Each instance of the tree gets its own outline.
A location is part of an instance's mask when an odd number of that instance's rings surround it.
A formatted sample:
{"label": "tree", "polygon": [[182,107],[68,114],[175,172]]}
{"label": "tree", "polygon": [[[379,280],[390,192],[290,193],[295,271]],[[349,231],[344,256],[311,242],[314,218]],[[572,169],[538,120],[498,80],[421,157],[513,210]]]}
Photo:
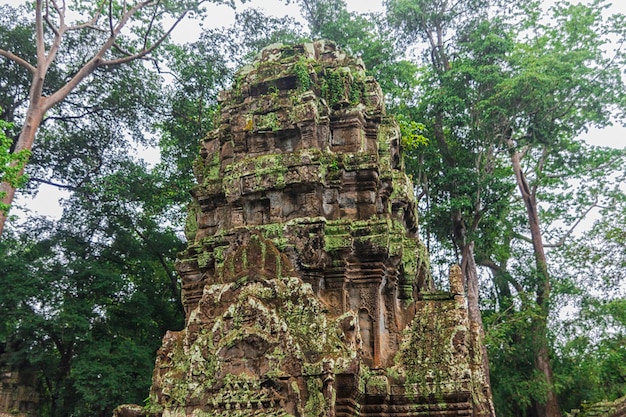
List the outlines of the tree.
{"label": "tree", "polygon": [[451,250],[463,273],[468,300],[468,313],[472,329],[471,349],[473,358],[478,358],[475,368],[477,384],[486,388],[477,390],[474,403],[481,415],[494,415],[491,399],[487,353],[483,345],[484,332],[480,308],[478,271],[476,264],[477,242],[489,244],[489,225],[505,215],[507,197],[511,191],[507,168],[500,158],[490,130],[478,117],[483,101],[490,95],[502,71],[499,67],[501,55],[511,45],[511,38],[504,31],[511,23],[502,18],[488,20],[489,13],[500,11],[496,2],[403,1],[399,0],[386,2],[388,17],[402,35],[401,42],[406,47],[417,44],[424,51],[421,57],[422,68],[419,88],[420,100],[416,107],[410,104],[401,111],[411,120],[423,123],[430,139],[428,144],[415,150],[414,160],[407,163],[419,187],[418,197],[425,210],[423,228],[445,247]]}
{"label": "tree", "polygon": [[[181,242],[153,232],[145,235],[149,242],[142,240],[137,232],[114,222],[108,225],[108,229],[90,227],[89,234],[76,223],[76,216],[68,213],[67,217],[56,223],[32,220],[33,227],[28,235],[15,238],[10,234],[2,243],[3,258],[0,263],[7,290],[0,297],[0,341],[10,364],[21,369],[30,368],[35,370],[40,392],[40,416],[110,416],[114,407],[122,402],[141,402],[148,391],[155,352],[166,329],[180,328],[182,317],[179,307],[178,291],[172,291],[171,274],[161,264],[162,257],[171,262]],[[97,235],[113,241],[110,246],[93,240]],[[161,253],[162,248],[169,246],[169,253]]]}
{"label": "tree", "polygon": [[[450,239],[460,255],[467,282],[470,313],[476,320],[480,319],[476,262],[491,269],[495,291],[499,292],[501,312],[516,311],[515,293],[524,308],[514,315],[507,315],[512,345],[526,337],[532,356],[530,372],[515,372],[539,388],[519,403],[521,409],[533,415],[560,415],[551,366],[547,322],[551,309],[551,282],[540,215],[546,217],[539,205],[555,195],[555,189],[591,167],[581,159],[581,149],[572,139],[588,125],[606,125],[617,106],[623,105],[624,87],[618,72],[624,57],[604,58],[602,51],[609,30],[619,34],[618,26],[600,24],[601,1],[589,7],[563,5],[554,9],[555,26],[541,24],[535,6],[519,2],[511,6],[518,14],[503,13],[505,9],[481,9],[473,2],[407,2],[399,0],[387,2],[388,13],[407,36],[406,40],[426,42],[427,46],[423,59],[428,64],[422,84],[423,102],[411,113],[414,120],[423,121],[434,141],[417,155],[425,165],[415,171],[428,207],[425,216],[427,230],[435,231],[440,243]],[[534,268],[517,271],[510,263],[514,249],[524,244],[521,231],[528,231]],[[562,209],[554,214],[575,227],[579,220],[570,220]],[[586,206],[577,215],[585,214],[593,203],[587,199]],[[512,184],[520,191],[519,200],[514,198]],[[624,22],[621,17],[613,17],[612,23]],[[590,172],[599,172],[599,164]],[[518,201],[524,204],[520,214]],[[565,230],[560,237],[567,238]]]}
{"label": "tree", "polygon": [[[573,239],[574,233],[592,210],[613,201],[614,189],[619,180],[612,178],[624,168],[624,151],[590,147],[577,140],[567,142],[567,147],[543,157],[530,164],[531,155],[526,156],[526,175],[536,187],[536,195],[541,204],[541,232],[544,237],[550,278],[550,299],[544,306],[537,305],[537,293],[544,284],[537,274],[534,252],[529,232],[526,208],[520,198],[511,201],[509,215],[493,226],[501,231],[492,248],[486,252],[480,251],[489,258],[479,258],[478,263],[490,270],[493,284],[492,288],[482,290],[486,300],[483,311],[487,326],[487,336],[494,389],[494,399],[499,415],[537,415],[546,401],[550,388],[543,370],[537,367],[536,355],[540,346],[544,345],[548,351],[552,383],[560,408],[565,410],[579,407],[582,400],[593,400],[592,392],[598,392],[599,386],[591,372],[588,379],[583,381],[580,373],[567,364],[583,341],[572,329],[588,327],[590,319],[578,316],[576,321],[563,320],[563,316],[571,316],[573,311],[579,311],[598,289],[600,272],[588,273],[583,265],[598,265],[599,257],[590,255],[585,248],[589,246],[605,249],[588,236],[584,239]],[[579,358],[588,353],[586,366],[592,367],[594,351],[578,352]],[[569,388],[576,384],[586,385],[586,394],[581,390],[576,394]],[[614,285],[619,286],[619,279],[613,279]],[[599,336],[594,343],[599,342],[605,336]],[[619,212],[611,208],[612,216]],[[605,287],[603,294],[611,294]],[[546,320],[545,306],[549,307]]]}
{"label": "tree", "polygon": [[[69,9],[64,1],[46,0],[37,0],[34,5],[34,19],[36,56],[24,55],[10,44],[0,45],[0,56],[19,65],[28,71],[32,77],[29,90],[28,104],[23,125],[14,147],[15,152],[32,149],[36,133],[45,114],[62,101],[79,85],[91,77],[96,69],[112,67],[147,57],[164,41],[185,16],[200,11],[200,7],[206,0],[183,2],[164,2],[153,0],[119,3],[113,0],[96,3],[77,2],[74,9]],[[59,62],[60,53],[67,47],[71,47],[72,40],[90,47],[83,49],[85,53],[63,62]],[[0,192],[4,194],[2,202],[8,205],[12,202],[16,187],[4,181],[0,187]],[[50,89],[48,77],[56,69],[63,70],[62,82]],[[82,20],[75,24],[68,23],[69,11],[78,13]],[[0,235],[4,227],[7,216],[0,212]],[[163,25],[170,18],[174,20],[164,31]]]}
{"label": "tree", "polygon": [[[244,27],[237,30],[208,32],[196,43],[184,46],[162,45],[160,62],[173,76],[171,87],[159,94],[161,81],[151,68],[138,62],[97,70],[91,82],[81,84],[44,118],[28,169],[31,187],[44,183],[70,191],[63,203],[64,216],[55,223],[33,218],[23,225],[9,224],[6,240],[0,243],[4,256],[0,263],[0,270],[6,271],[7,291],[0,296],[0,345],[19,369],[34,367],[37,373],[42,401],[40,413],[44,416],[109,416],[115,406],[124,403],[140,403],[147,395],[156,350],[165,331],[181,327],[183,318],[179,284],[173,266],[175,255],[184,246],[181,239],[184,220],[180,214],[180,205],[187,202],[193,161],[197,156],[199,142],[213,126],[218,92],[232,74],[220,48],[236,42],[223,34],[241,36]],[[161,146],[162,161],[152,168],[131,157],[129,150],[151,143],[146,134],[154,131]],[[284,26],[277,20],[274,26],[257,26],[269,32]],[[266,21],[256,12],[251,18]],[[246,55],[246,48],[239,48],[239,54]],[[263,44],[263,35],[256,40]]]}
{"label": "tree", "polygon": [[[184,245],[173,227],[163,225],[162,220],[169,217],[171,184],[155,172],[149,172],[145,165],[129,158],[129,136],[124,129],[123,119],[104,111],[80,119],[79,123],[50,123],[40,132],[44,139],[35,150],[30,171],[42,181],[72,190],[65,202],[63,218],[55,222],[33,219],[20,227],[20,235],[2,242],[3,259],[0,263],[7,290],[0,298],[0,342],[15,366],[36,368],[41,394],[41,414],[45,416],[109,416],[115,406],[125,402],[141,402],[148,391],[155,353],[166,330],[180,328],[183,316],[180,299],[180,289],[172,266],[176,254]],[[109,110],[132,112],[133,105],[127,101],[126,106]],[[114,84],[121,89],[127,87],[122,82]],[[136,98],[145,98],[138,89]],[[114,88],[111,95],[119,97]]]}
{"label": "tree", "polygon": [[[551,293],[554,279],[549,269],[545,232],[541,224],[541,187],[552,186],[560,179],[572,177],[586,166],[574,138],[591,125],[604,126],[610,123],[614,110],[624,103],[625,87],[620,75],[621,56],[605,57],[601,49],[608,41],[608,33],[619,33],[621,28],[602,22],[602,2],[596,2],[590,6],[558,4],[552,10],[554,26],[541,24],[532,17],[525,23],[533,29],[533,36],[517,44],[507,57],[507,76],[498,85],[486,115],[500,132],[499,139],[509,154],[516,184],[526,212],[525,220],[530,239],[534,261],[534,270],[529,278],[534,284],[534,302],[537,308],[531,329],[533,335],[534,364],[547,386],[545,402],[536,400],[535,407],[538,415],[555,416],[560,414],[550,357],[547,323],[551,308]],[[607,153],[601,156],[599,167],[607,164]],[[613,23],[622,22],[623,17],[613,17]],[[590,172],[599,172],[598,165]]]}
{"label": "tree", "polygon": [[557,286],[557,292],[566,284],[569,295],[567,309],[575,311],[559,327],[561,339],[556,342],[558,347],[555,363],[555,376],[562,388],[559,394],[565,409],[581,408],[582,403],[592,403],[605,400],[614,400],[626,394],[626,295],[624,291],[624,271],[626,267],[626,209],[625,205],[626,195],[623,188],[624,178],[624,163],[626,158],[622,158],[620,169],[614,180],[617,185],[599,205],[602,213],[594,222],[591,228],[563,245],[557,254],[563,267]]}
{"label": "tree", "polygon": [[[13,367],[35,370],[41,400],[39,413],[43,416],[110,416],[114,407],[125,402],[142,402],[148,391],[155,353],[166,330],[180,328],[183,318],[179,288],[173,268],[175,253],[184,247],[175,229],[162,224],[162,219],[171,217],[170,183],[138,161],[130,159],[130,150],[151,143],[148,135],[157,115],[162,114],[163,97],[158,94],[162,80],[149,68],[136,60],[125,65],[96,69],[89,83],[81,83],[59,104],[45,115],[28,169],[30,190],[43,183],[71,192],[64,202],[64,216],[55,222],[33,218],[22,224],[9,224],[7,237],[0,245],[0,268],[6,289],[0,297],[0,349]],[[13,38],[13,47],[22,50],[29,48],[28,28],[21,27],[17,24],[7,32],[20,30],[25,36]],[[19,98],[20,85],[0,91],[0,103]],[[0,74],[0,80],[28,81],[15,72]],[[71,51],[78,56],[89,51],[79,41]],[[65,54],[59,53],[57,62],[66,62]],[[20,107],[13,114],[19,124]]]}

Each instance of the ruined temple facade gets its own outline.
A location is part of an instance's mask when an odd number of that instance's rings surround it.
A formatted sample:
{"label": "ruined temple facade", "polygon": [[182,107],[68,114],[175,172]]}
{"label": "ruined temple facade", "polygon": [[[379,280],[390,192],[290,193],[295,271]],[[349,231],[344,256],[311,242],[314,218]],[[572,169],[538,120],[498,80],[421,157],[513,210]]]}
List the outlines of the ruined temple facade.
{"label": "ruined temple facade", "polygon": [[7,365],[8,361],[3,352],[0,352],[0,417],[36,417],[39,403],[39,395],[36,389],[36,379],[35,374],[31,368],[27,366],[17,367]]}
{"label": "ruined temple facade", "polygon": [[427,252],[417,236],[418,227],[413,187],[403,168],[400,132],[395,119],[385,114],[382,90],[372,77],[367,76],[362,62],[343,53],[333,43],[321,41],[293,46],[272,46],[264,49],[254,63],[239,71],[231,90],[221,94],[218,127],[203,140],[195,169],[196,182],[186,230],[189,243],[177,262],[186,317],[185,329],[167,334],[158,353],[148,408],[120,407],[116,415],[187,416],[444,416],[487,415],[485,376],[474,371],[483,358],[469,353],[470,333],[460,268],[452,267],[449,291],[434,291]]}

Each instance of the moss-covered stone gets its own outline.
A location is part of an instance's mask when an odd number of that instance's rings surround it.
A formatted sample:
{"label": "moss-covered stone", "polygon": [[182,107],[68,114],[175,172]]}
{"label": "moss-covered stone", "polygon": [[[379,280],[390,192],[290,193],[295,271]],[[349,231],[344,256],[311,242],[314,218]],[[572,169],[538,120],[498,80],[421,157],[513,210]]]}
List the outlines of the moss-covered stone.
{"label": "moss-covered stone", "polygon": [[272,45],[261,52],[254,63],[238,71],[231,91],[220,94],[219,126],[202,141],[200,155],[193,168],[199,184],[192,191],[194,198],[186,228],[189,245],[177,262],[186,314],[185,330],[166,334],[157,359],[150,398],[156,412],[164,416],[256,416],[441,415],[453,410],[471,414],[468,358],[463,349],[468,327],[461,294],[433,293],[427,251],[417,236],[417,219],[413,186],[403,170],[398,123],[385,114],[382,92],[358,58],[352,58],[328,41],[290,46]]}

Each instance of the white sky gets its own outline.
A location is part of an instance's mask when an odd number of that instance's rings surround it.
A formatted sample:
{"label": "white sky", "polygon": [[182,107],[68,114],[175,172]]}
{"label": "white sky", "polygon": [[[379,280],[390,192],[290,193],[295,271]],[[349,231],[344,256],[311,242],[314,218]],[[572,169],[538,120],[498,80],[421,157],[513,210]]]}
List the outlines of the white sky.
{"label": "white sky", "polygon": [[[620,126],[614,126],[600,130],[592,129],[583,137],[589,144],[611,146],[621,148],[626,147],[626,127]],[[249,0],[242,6],[263,9],[268,13],[280,16],[288,14],[295,17],[299,16],[298,6],[293,1],[287,6],[284,0]],[[230,25],[234,20],[234,12],[230,7],[223,5],[209,5],[210,12],[203,23],[205,27],[218,27]],[[57,204],[50,204],[50,202],[58,200],[62,193],[54,187],[42,186],[37,201],[37,206],[45,206],[46,210],[38,210],[54,217],[60,216],[61,211]],[[346,0],[349,10],[361,13],[373,11],[384,11],[383,0]],[[195,24],[182,24],[176,30],[174,38],[181,41],[193,39],[199,35],[199,27]],[[611,13],[621,13],[626,14],[626,0],[615,0],[607,12]],[[0,4],[8,4],[15,5],[24,4],[26,0],[0,0]],[[554,0],[543,0],[541,5],[547,8]],[[22,200],[22,204],[32,205]],[[583,2],[588,3],[592,0],[583,0]]]}

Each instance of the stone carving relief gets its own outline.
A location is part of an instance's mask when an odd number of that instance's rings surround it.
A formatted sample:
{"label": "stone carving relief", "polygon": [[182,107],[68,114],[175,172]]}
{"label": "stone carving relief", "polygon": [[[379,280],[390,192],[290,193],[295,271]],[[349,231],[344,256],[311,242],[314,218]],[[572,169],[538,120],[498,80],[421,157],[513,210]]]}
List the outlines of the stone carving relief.
{"label": "stone carving relief", "polygon": [[253,64],[239,70],[232,89],[220,95],[221,113],[218,128],[204,138],[194,172],[198,181],[186,231],[189,243],[176,265],[181,278],[187,326],[180,332],[168,332],[158,353],[151,392],[151,407],[143,413],[152,416],[374,416],[471,415],[474,385],[467,356],[467,314],[460,284],[454,280],[452,292],[435,292],[430,276],[427,252],[417,236],[417,218],[412,184],[404,173],[398,125],[385,112],[382,93],[376,81],[366,74],[362,61],[345,54],[331,42],[321,41],[291,46],[274,45],[263,50]]}

